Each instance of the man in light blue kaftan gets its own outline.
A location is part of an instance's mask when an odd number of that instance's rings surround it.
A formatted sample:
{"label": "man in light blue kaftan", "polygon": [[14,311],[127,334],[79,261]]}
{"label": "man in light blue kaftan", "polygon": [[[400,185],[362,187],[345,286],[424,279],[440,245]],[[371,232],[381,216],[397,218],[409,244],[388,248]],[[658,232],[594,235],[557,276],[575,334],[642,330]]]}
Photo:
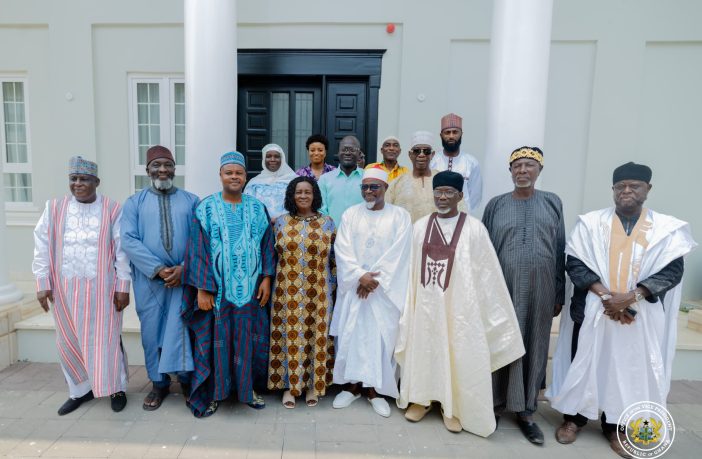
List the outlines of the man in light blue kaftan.
{"label": "man in light blue kaftan", "polygon": [[194,369],[189,337],[180,314],[183,293],[181,284],[182,266],[194,210],[200,200],[193,194],[177,188],[172,183],[175,171],[175,163],[169,150],[161,146],[153,146],[147,152],[147,171],[152,181],[152,186],[133,195],[125,202],[121,223],[121,231],[123,248],[131,263],[137,313],[141,323],[141,335],[147,373],[153,384],[153,389],[144,400],[143,408],[148,411],[156,410],[169,392],[170,380],[169,373],[177,373],[184,393],[189,396],[189,373]]}

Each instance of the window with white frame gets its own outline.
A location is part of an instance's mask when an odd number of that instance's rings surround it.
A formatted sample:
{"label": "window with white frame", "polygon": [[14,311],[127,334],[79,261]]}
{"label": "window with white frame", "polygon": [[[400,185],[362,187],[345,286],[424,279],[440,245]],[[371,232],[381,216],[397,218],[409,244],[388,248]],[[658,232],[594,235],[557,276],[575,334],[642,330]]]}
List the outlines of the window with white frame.
{"label": "window with white frame", "polygon": [[185,90],[183,78],[165,77],[130,77],[130,118],[132,153],[132,186],[135,192],[152,185],[145,169],[146,152],[151,146],[161,145],[170,149],[176,160],[176,176],[173,184],[179,187],[184,187],[185,149]]}
{"label": "window with white frame", "polygon": [[6,203],[32,204],[32,187],[31,160],[29,140],[29,130],[27,114],[27,84],[24,78],[0,77],[0,99],[2,106],[0,113],[0,133],[4,186],[4,195]]}

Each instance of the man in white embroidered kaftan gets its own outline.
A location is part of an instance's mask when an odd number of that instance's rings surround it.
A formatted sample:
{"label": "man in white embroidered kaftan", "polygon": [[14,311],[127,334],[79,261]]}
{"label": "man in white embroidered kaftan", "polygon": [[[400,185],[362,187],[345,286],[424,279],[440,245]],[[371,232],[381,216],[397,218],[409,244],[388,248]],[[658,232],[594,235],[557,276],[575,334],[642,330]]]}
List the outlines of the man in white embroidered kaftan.
{"label": "man in white embroidered kaftan", "polygon": [[458,210],[463,200],[463,177],[456,172],[444,171],[433,176],[433,195],[437,211],[422,218],[414,224],[408,300],[401,321],[395,356],[401,370],[399,408],[405,408],[411,403],[404,417],[413,422],[420,421],[437,401],[440,405],[445,426],[450,432],[459,432],[463,429],[484,437],[490,435],[496,427],[492,401],[492,372],[514,361],[525,353],[516,316],[500,265],[486,229],[480,221]]}
{"label": "man in white embroidered kaftan", "polygon": [[567,261],[566,268],[575,288],[569,313],[562,316],[559,337],[553,361],[553,382],[547,393],[553,407],[564,414],[564,421],[555,434],[558,442],[565,444],[574,443],[579,430],[591,419],[596,419],[600,411],[603,432],[616,453],[624,457],[631,457],[621,444],[627,428],[616,424],[629,405],[646,401],[665,406],[670,384],[675,347],[683,268],[683,257],[696,246],[687,223],[642,207],[651,188],[652,171],[649,167],[631,162],[614,169],[612,187],[615,206],[580,215],[566,246]]}
{"label": "man in white embroidered kaftan", "polygon": [[361,187],[364,202],[350,207],[342,216],[335,244],[338,289],[330,331],[335,338],[336,355],[332,382],[344,385],[344,390],[337,395],[333,403],[333,408],[344,408],[360,397],[363,388],[367,389],[367,396],[375,412],[386,418],[391,413],[389,405],[382,395],[396,398],[398,394],[393,354],[401,314],[404,307],[407,288],[411,235],[411,219],[408,211],[384,202],[388,181],[388,172],[374,166],[364,171]]}
{"label": "man in white embroidered kaftan", "polygon": [[127,259],[120,246],[120,219],[121,209],[118,203],[98,194],[96,190],[100,183],[97,173],[97,165],[80,157],[72,157],[69,163],[69,189],[73,195],[49,201],[34,231],[35,248],[32,268],[37,284],[37,299],[47,313],[51,302],[56,328],[56,337],[62,369],[69,387],[69,399],[57,410],[60,416],[75,410],[84,402],[97,397],[111,396],[112,411],[120,411],[126,406],[127,363],[121,340],[122,311],[129,304],[130,270]]}

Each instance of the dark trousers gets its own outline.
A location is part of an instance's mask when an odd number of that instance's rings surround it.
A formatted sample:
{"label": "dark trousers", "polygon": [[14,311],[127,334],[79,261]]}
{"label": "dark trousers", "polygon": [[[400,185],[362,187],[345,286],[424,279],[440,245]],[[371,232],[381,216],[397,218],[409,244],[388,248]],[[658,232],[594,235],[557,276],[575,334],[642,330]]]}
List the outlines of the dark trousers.
{"label": "dark trousers", "polygon": [[[581,327],[581,323],[574,323],[573,333],[571,345],[571,361],[573,360],[577,351],[579,332]],[[580,414],[572,415],[564,414],[564,421],[569,421],[575,423],[578,427],[582,427],[586,425],[588,421],[586,417]],[[616,424],[608,423],[605,412],[602,412],[601,419],[601,425],[603,433],[607,434],[616,431],[619,426]]]}

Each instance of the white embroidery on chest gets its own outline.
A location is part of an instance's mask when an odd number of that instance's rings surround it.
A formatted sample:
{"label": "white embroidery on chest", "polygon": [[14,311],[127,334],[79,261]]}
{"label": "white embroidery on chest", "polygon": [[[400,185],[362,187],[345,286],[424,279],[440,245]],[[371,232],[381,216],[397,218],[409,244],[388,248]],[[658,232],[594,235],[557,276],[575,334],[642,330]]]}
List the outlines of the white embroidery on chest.
{"label": "white embroidery on chest", "polygon": [[74,277],[92,279],[96,277],[97,270],[98,240],[101,223],[101,199],[91,204],[81,204],[75,201],[71,201],[68,206],[64,230],[64,241],[62,263],[62,276],[70,279]]}

